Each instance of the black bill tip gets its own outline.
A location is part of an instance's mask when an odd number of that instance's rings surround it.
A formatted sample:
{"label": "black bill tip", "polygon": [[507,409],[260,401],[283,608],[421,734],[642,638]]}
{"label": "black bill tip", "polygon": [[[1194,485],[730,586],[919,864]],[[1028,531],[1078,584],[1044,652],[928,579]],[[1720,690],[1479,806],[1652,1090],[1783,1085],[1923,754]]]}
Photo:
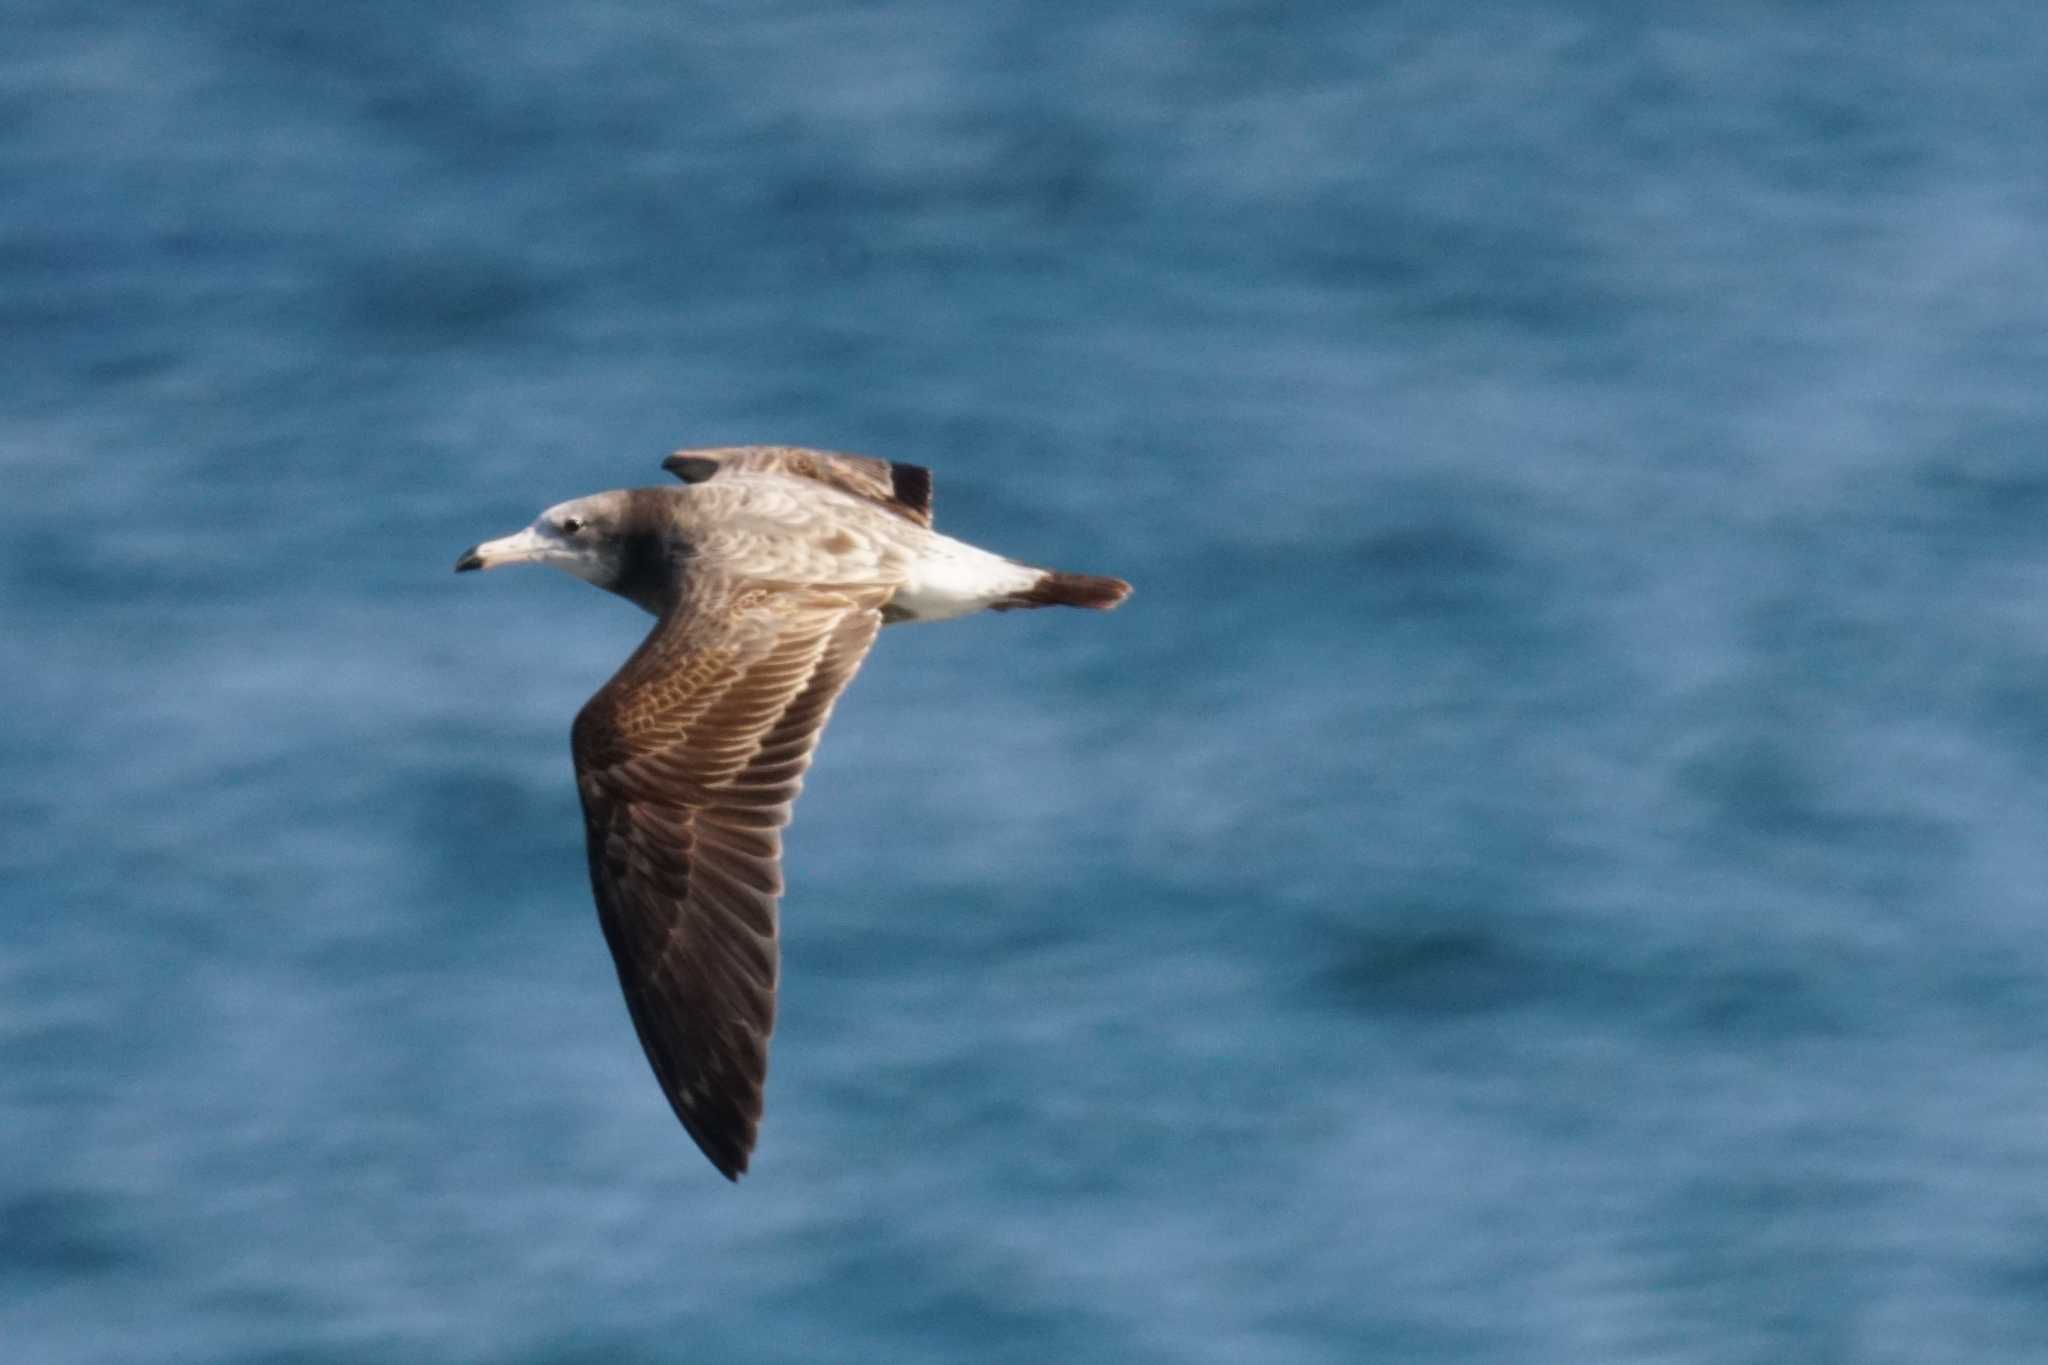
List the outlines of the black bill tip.
{"label": "black bill tip", "polygon": [[459,557],[454,567],[455,572],[461,572],[479,570],[484,567],[484,561],[478,553],[476,547],[472,547]]}
{"label": "black bill tip", "polygon": [[719,461],[708,457],[683,453],[678,453],[663,460],[662,468],[687,483],[702,482],[712,477],[719,470]]}

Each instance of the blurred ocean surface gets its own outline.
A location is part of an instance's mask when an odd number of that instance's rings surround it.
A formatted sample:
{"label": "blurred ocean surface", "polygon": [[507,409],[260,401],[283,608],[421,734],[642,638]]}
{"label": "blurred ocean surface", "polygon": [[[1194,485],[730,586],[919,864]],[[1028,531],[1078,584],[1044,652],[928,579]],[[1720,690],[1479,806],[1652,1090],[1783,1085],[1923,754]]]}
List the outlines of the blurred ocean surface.
{"label": "blurred ocean surface", "polygon": [[[2048,11],[2034,5],[1429,6],[1344,4],[81,5],[16,1],[0,57],[4,711],[0,711],[0,1356],[11,1362],[1971,1362],[2048,1359],[2048,171]],[[1130,605],[891,630],[842,705],[791,830],[783,1009],[755,1174],[728,1187],[670,1118],[633,1038],[588,900],[566,728],[644,628],[632,608],[542,570],[457,580],[454,554],[568,495],[649,482],[679,444],[816,443],[933,465],[943,527],[1022,558],[1133,579]]]}

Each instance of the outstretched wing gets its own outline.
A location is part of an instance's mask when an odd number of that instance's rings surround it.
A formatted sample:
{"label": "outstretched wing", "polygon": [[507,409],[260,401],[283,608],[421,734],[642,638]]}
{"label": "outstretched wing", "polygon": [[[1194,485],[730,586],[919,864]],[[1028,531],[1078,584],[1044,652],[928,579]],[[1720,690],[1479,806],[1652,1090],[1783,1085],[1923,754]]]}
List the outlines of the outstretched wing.
{"label": "outstretched wing", "polygon": [[780,836],[832,706],[875,640],[884,590],[781,589],[695,574],[683,597],[615,676],[579,713],[572,735],[595,899],[633,1022],[656,1076],[681,1122],[714,1165],[732,1180],[746,1169],[760,1121],[777,980]]}
{"label": "outstretched wing", "polygon": [[686,482],[702,482],[724,469],[777,473],[816,481],[876,504],[929,528],[932,524],[932,476],[928,468],[908,463],[794,447],[750,446],[677,451],[662,466]]}

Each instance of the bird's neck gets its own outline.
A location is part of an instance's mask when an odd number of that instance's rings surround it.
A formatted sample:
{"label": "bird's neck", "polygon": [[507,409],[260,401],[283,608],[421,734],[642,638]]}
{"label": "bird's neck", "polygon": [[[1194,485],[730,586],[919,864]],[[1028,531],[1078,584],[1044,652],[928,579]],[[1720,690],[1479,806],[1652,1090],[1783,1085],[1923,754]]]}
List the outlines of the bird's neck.
{"label": "bird's neck", "polygon": [[620,544],[616,575],[608,588],[656,617],[664,616],[679,595],[678,590],[687,571],[680,562],[685,557],[681,549],[666,537],[653,534],[642,534],[624,537]]}

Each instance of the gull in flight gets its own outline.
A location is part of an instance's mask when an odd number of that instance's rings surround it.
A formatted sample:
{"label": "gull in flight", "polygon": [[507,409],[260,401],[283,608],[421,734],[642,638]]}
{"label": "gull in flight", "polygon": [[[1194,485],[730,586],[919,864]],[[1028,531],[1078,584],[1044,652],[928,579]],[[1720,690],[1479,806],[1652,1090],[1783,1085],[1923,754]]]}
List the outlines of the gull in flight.
{"label": "gull in flight", "polygon": [[714,1166],[731,1180],[746,1170],[759,1128],[777,988],[781,834],[833,705],[885,623],[946,620],[979,611],[1060,606],[1112,609],[1131,592],[1123,580],[1031,567],[932,530],[930,472],[921,466],[782,446],[682,450],[663,463],[682,485],[607,491],[555,505],[520,532],[476,545],[458,559],[457,572],[521,563],[548,563],[629,600],[657,618],[650,634],[574,719],[572,745],[595,901],[638,1037],[675,1114]]}

